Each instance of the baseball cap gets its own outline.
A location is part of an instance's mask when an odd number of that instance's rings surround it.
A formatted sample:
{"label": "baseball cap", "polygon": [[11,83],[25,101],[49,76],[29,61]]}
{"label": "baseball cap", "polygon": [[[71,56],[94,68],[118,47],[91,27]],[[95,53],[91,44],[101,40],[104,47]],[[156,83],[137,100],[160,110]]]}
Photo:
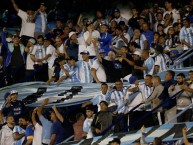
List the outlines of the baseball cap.
{"label": "baseball cap", "polygon": [[27,40],[33,44],[37,43],[36,42],[35,39],[31,38],[29,38],[31,39]]}
{"label": "baseball cap", "polygon": [[116,143],[120,144],[121,142],[119,138],[114,138],[113,140],[108,143]]}
{"label": "baseball cap", "polygon": [[136,51],[132,54],[135,55],[141,56],[141,52],[137,51]]}
{"label": "baseball cap", "polygon": [[16,90],[12,90],[10,93],[10,95],[14,94],[18,94],[18,91]]}
{"label": "baseball cap", "polygon": [[4,95],[4,100],[6,100],[6,98],[11,94],[8,92],[7,91]]}
{"label": "baseball cap", "polygon": [[76,34],[76,32],[73,32],[73,31],[69,33],[69,37],[70,39],[72,35]]}
{"label": "baseball cap", "polygon": [[129,79],[129,83],[132,84],[136,81],[137,81],[137,77],[135,76],[131,76]]}
{"label": "baseball cap", "polygon": [[113,13],[118,12],[120,13],[120,10],[118,8],[114,8],[116,9],[113,9]]}
{"label": "baseball cap", "polygon": [[85,50],[80,53],[81,54],[88,54],[89,56],[89,51]]}
{"label": "baseball cap", "polygon": [[87,105],[85,109],[88,110],[94,111],[94,107],[91,105],[88,106]]}
{"label": "baseball cap", "polygon": [[98,50],[99,54],[106,52],[103,50],[105,49],[100,49]]}
{"label": "baseball cap", "polygon": [[41,5],[45,6],[45,3],[41,2],[40,5],[41,7]]}

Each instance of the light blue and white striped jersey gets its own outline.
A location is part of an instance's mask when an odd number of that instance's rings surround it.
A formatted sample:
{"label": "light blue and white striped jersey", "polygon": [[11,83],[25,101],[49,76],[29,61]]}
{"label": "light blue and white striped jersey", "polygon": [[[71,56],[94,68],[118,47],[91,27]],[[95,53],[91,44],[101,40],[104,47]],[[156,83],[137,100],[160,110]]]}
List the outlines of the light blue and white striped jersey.
{"label": "light blue and white striped jersey", "polygon": [[[189,45],[193,46],[193,27],[191,26],[188,28],[182,27],[180,31],[180,36],[179,34],[180,38],[180,41],[185,40]],[[186,48],[185,50],[187,50]]]}
{"label": "light blue and white striped jersey", "polygon": [[153,58],[151,57],[149,57],[149,58],[145,60],[143,65],[148,68],[146,69],[148,70],[144,70],[144,76],[149,75],[147,74],[152,75],[153,74],[154,66],[155,62]]}
{"label": "light blue and white striped jersey", "polygon": [[[40,45],[38,44],[36,45],[35,45],[31,53],[31,54],[35,56],[36,59],[43,59],[46,55],[46,50],[44,45]],[[43,61],[43,63],[46,63],[46,61]]]}
{"label": "light blue and white striped jersey", "polygon": [[155,65],[156,65],[160,67],[159,69],[159,73],[164,71],[168,70],[170,62],[171,61],[168,55],[166,54],[160,54],[156,56],[155,59]]}
{"label": "light blue and white striped jersey", "polygon": [[79,77],[78,77],[81,83],[91,83],[93,82],[93,78],[91,72],[91,67],[93,63],[93,60],[91,59],[90,58],[88,62],[81,60],[77,62],[78,69],[78,73]]}
{"label": "light blue and white striped jersey", "polygon": [[101,93],[101,94],[98,95],[93,98],[92,99],[91,101],[93,105],[97,105],[98,107],[98,113],[100,110],[100,105],[99,105],[101,101],[104,101],[109,102],[111,93],[109,90],[105,95]]}
{"label": "light blue and white striped jersey", "polygon": [[139,92],[140,90],[144,100],[146,100],[151,94],[153,90],[153,87],[150,87],[145,84],[142,84],[138,86],[139,88]]}
{"label": "light blue and white striped jersey", "polygon": [[144,45],[144,41],[147,40],[147,39],[144,34],[141,34],[139,39],[136,39],[135,42],[139,45],[141,50],[143,50],[145,46]]}
{"label": "light blue and white striped jersey", "polygon": [[35,18],[35,32],[41,32],[45,33],[46,32],[47,22],[47,14],[46,13],[38,12],[37,11]]}
{"label": "light blue and white striped jersey", "polygon": [[116,90],[116,89],[112,91],[110,98],[110,102],[115,103],[117,106],[118,109],[120,106],[124,106],[122,107],[118,110],[118,114],[123,113],[124,113],[126,109],[125,105],[122,104],[126,103],[124,101],[126,100],[124,100],[126,93],[127,88],[126,87],[122,87],[124,88],[120,90]]}
{"label": "light blue and white striped jersey", "polygon": [[[78,78],[78,67],[76,66],[69,66],[68,62],[67,64],[64,64],[64,69],[65,69],[69,72],[70,76],[71,77],[69,77],[64,81],[67,82],[80,82]],[[65,72],[61,69],[60,74],[60,79],[62,76],[66,76]]]}
{"label": "light blue and white striped jersey", "polygon": [[[25,130],[19,126],[15,126],[13,130],[13,133],[16,133],[21,134],[25,132]],[[25,136],[23,137],[19,140],[15,141],[17,140],[15,140],[13,145],[22,145],[25,139]]]}
{"label": "light blue and white striped jersey", "polygon": [[91,130],[91,126],[93,119],[94,118],[86,118],[86,120],[84,122],[83,127],[83,131],[87,133],[87,139],[94,137],[93,136],[93,134]]}

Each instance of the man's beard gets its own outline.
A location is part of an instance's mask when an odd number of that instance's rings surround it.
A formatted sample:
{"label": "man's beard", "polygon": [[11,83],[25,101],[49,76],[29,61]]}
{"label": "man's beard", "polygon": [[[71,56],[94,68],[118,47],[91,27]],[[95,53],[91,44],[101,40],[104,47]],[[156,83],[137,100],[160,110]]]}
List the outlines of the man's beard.
{"label": "man's beard", "polygon": [[178,85],[183,85],[183,82],[178,82]]}

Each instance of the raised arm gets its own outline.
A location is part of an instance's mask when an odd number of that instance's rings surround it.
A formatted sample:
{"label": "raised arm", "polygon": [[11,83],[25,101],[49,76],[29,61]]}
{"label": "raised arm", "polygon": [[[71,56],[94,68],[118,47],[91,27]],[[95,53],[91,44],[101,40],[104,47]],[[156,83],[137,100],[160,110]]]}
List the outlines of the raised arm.
{"label": "raised arm", "polygon": [[48,98],[44,100],[41,105],[37,110],[37,114],[40,119],[41,114],[42,116],[42,111],[45,105],[48,104],[49,100]]}
{"label": "raised arm", "polygon": [[191,145],[191,144],[188,140],[186,132],[187,132],[187,128],[185,126],[182,130],[183,138],[184,144],[187,145]]}
{"label": "raised arm", "polygon": [[35,118],[35,114],[37,113],[38,108],[35,108],[32,113],[32,122],[34,126],[35,126],[37,122]]}
{"label": "raised arm", "polygon": [[54,106],[56,105],[52,106],[52,108],[54,111],[57,117],[60,121],[61,122],[63,123],[64,122],[64,118],[59,112],[56,106]]}
{"label": "raised arm", "polygon": [[17,12],[18,13],[19,12],[19,8],[17,4],[16,5],[15,0],[11,0],[12,3],[14,8]]}
{"label": "raised arm", "polygon": [[102,63],[102,59],[98,51],[98,49],[97,42],[95,41],[93,41],[93,43],[96,55],[100,63],[101,61]]}

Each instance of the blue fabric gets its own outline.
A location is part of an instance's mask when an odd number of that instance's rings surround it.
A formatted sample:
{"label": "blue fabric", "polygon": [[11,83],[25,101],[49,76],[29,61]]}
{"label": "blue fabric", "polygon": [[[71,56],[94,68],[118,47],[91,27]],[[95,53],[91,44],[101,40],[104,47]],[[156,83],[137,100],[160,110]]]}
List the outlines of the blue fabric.
{"label": "blue fabric", "polygon": [[148,50],[150,47],[151,42],[153,42],[154,35],[153,31],[149,31],[141,33],[144,34],[148,42]]}
{"label": "blue fabric", "polygon": [[[30,126],[27,126],[25,134],[25,135],[26,140],[25,138],[26,142],[27,140],[27,137],[32,136],[34,136],[34,132],[33,125],[28,125]],[[31,143],[31,145],[32,145],[32,144]]]}
{"label": "blue fabric", "polygon": [[105,52],[105,56],[107,56],[109,51],[112,51],[110,47],[109,49],[109,46],[112,45],[112,36],[106,32],[105,33],[101,33],[101,38],[97,39],[99,40],[101,49],[103,49]]}
{"label": "blue fabric", "polygon": [[[42,20],[43,22],[41,15],[42,14],[38,12],[36,15],[35,20],[35,32],[42,32],[43,31],[42,28]],[[45,20],[45,24],[46,26],[47,22],[46,14],[43,14],[44,20]],[[46,27],[45,25],[45,29],[46,31]],[[45,31],[44,32],[45,34]]]}
{"label": "blue fabric", "polygon": [[40,120],[42,124],[42,140],[43,142],[45,138],[47,140],[51,138],[51,132],[52,122],[48,120],[42,115],[40,116]]}
{"label": "blue fabric", "polygon": [[56,138],[54,142],[54,145],[58,144],[59,143],[60,143],[65,140],[65,136],[64,135],[65,133],[62,125],[60,121],[58,120],[56,121],[52,124],[51,130],[51,134],[56,134]]}

